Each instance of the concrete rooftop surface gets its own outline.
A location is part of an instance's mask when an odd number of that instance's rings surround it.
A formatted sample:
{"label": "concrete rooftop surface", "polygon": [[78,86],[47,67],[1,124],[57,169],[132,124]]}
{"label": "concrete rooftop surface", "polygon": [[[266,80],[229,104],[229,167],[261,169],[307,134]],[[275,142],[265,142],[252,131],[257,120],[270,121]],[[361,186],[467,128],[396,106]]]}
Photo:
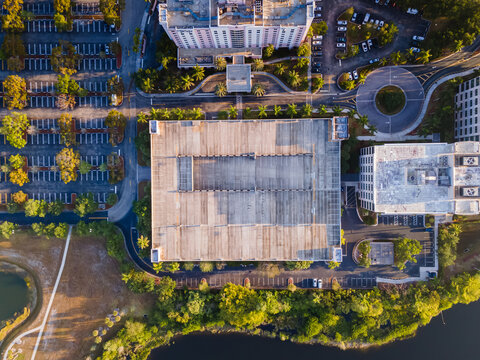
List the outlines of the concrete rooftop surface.
{"label": "concrete rooftop surface", "polygon": [[333,247],[340,246],[340,143],[329,141],[329,119],[301,119],[293,120],[167,121],[158,121],[152,128],[151,140],[152,160],[152,242],[158,261],[256,260],[261,261],[305,260],[330,260],[333,256]]}

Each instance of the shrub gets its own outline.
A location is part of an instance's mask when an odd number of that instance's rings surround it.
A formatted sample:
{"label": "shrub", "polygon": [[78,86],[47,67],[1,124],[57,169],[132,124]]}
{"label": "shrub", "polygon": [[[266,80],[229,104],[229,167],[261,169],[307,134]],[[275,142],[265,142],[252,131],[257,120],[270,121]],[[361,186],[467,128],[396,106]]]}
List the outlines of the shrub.
{"label": "shrub", "polygon": [[209,262],[203,261],[199,263],[199,267],[202,272],[212,272],[214,269],[214,264],[213,262]]}

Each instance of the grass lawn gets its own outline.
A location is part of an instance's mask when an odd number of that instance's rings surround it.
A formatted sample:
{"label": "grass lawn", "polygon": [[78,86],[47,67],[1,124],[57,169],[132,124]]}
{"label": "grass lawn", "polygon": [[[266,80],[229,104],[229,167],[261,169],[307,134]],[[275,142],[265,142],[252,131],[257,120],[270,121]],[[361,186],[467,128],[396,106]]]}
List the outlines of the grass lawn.
{"label": "grass lawn", "polygon": [[405,95],[403,91],[399,87],[393,86],[386,86],[377,93],[375,98],[375,102],[377,107],[379,111],[386,115],[393,115],[401,111],[405,105]]}
{"label": "grass lawn", "polygon": [[374,24],[367,24],[361,25],[354,23],[349,22],[347,26],[347,45],[350,45],[365,41],[368,39],[374,38],[378,36],[379,31],[375,28]]}
{"label": "grass lawn", "polygon": [[[295,68],[297,61],[286,60],[275,64],[265,65],[264,71],[271,73],[277,77],[289,87],[297,91],[308,91],[308,75],[307,77],[308,68],[307,66],[300,68]],[[300,84],[296,87],[291,86],[289,83],[289,75],[288,75],[290,71],[295,71],[299,73],[300,79]],[[281,75],[275,74],[275,69],[276,64],[284,64],[286,71]]]}

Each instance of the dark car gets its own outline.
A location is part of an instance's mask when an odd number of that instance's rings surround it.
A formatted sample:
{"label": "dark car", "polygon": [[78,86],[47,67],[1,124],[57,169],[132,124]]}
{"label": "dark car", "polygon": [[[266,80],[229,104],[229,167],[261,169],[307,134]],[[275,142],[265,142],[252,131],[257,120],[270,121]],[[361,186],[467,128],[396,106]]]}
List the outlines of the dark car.
{"label": "dark car", "polygon": [[319,68],[312,68],[311,72],[312,71],[314,73],[320,73],[321,71],[321,69]]}
{"label": "dark car", "polygon": [[338,42],[346,42],[346,38],[344,37],[337,37],[336,40]]}
{"label": "dark car", "polygon": [[323,56],[323,52],[321,51],[316,51],[318,52],[313,52],[313,56],[319,56],[319,57]]}
{"label": "dark car", "polygon": [[313,51],[321,51],[322,49],[322,47],[320,46],[314,46],[312,47]]}

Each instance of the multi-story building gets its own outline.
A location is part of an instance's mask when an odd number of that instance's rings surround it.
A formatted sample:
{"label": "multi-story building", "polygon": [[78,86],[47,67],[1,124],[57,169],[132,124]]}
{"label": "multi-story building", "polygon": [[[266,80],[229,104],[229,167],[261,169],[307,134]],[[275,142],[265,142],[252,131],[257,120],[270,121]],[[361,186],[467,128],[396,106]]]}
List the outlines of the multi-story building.
{"label": "multi-story building", "polygon": [[312,0],[166,0],[165,3],[159,5],[159,21],[169,36],[180,49],[226,48],[230,49],[251,48],[260,48],[273,44],[275,48],[284,47],[290,48],[299,46],[305,37],[314,17],[314,6]]}
{"label": "multi-story building", "polygon": [[480,135],[479,112],[480,106],[479,101],[480,77],[476,77],[476,78],[466,81],[459,85],[458,92],[455,99],[456,107],[458,109],[455,113],[455,140],[460,141],[480,141]]}
{"label": "multi-story building", "polygon": [[479,142],[468,141],[449,144],[444,143],[388,144],[363,148],[360,157],[360,179],[359,198],[361,207],[377,213],[390,214],[450,214],[471,215],[480,213],[480,146]]}

